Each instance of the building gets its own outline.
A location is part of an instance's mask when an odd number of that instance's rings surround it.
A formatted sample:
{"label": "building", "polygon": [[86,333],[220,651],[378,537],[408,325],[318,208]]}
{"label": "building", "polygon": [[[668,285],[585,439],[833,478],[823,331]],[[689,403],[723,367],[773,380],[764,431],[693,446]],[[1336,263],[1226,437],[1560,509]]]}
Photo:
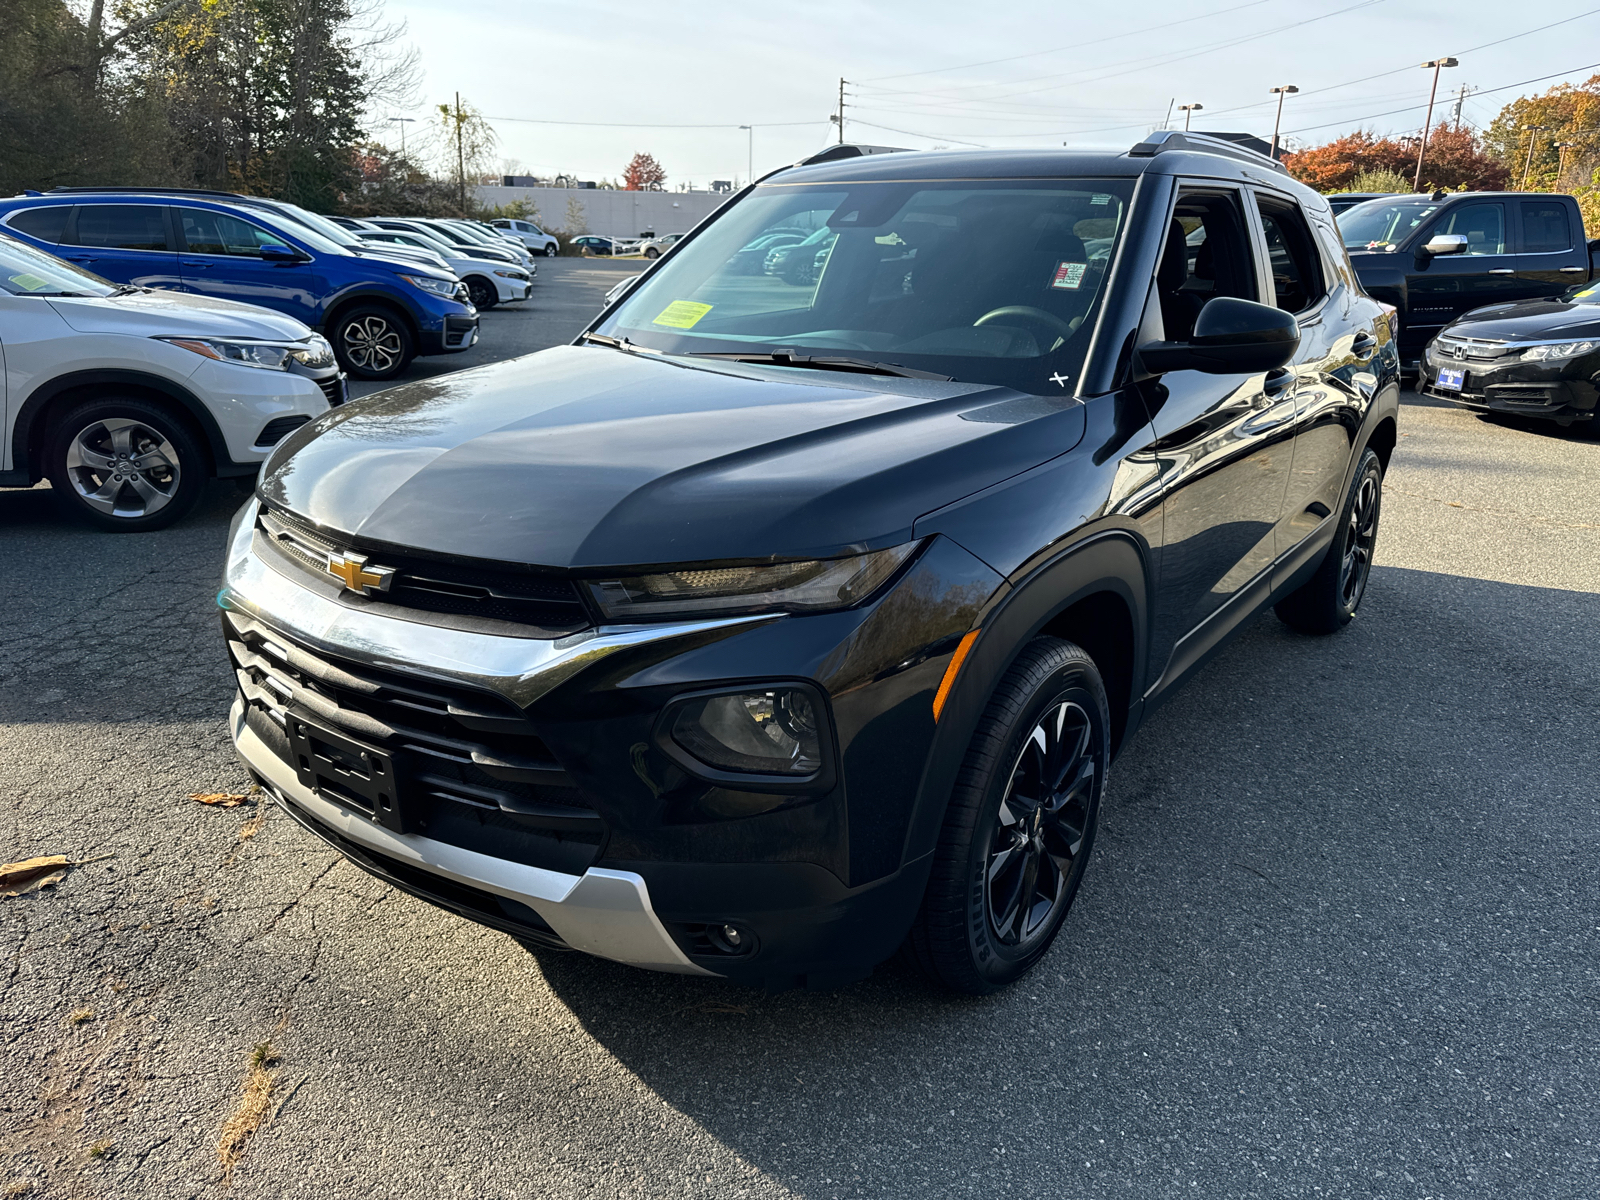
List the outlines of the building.
{"label": "building", "polygon": [[587,232],[610,237],[635,238],[645,234],[661,235],[686,232],[722,205],[732,193],[703,192],[631,191],[578,186],[563,188],[502,185],[480,185],[474,189],[478,205],[486,207],[504,206],[520,200],[536,207],[540,225],[555,230],[565,230],[568,224],[569,201],[576,201],[583,211],[583,223]]}

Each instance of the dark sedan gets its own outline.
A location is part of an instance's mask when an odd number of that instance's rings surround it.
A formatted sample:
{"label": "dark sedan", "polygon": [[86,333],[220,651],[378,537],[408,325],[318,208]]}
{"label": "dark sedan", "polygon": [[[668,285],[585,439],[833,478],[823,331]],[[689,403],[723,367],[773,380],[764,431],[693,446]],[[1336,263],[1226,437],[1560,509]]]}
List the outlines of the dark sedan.
{"label": "dark sedan", "polygon": [[1585,283],[1556,299],[1494,305],[1472,311],[1446,327],[1427,347],[1419,391],[1480,411],[1552,419],[1564,427],[1579,422],[1592,429],[1600,380],[1600,284]]}

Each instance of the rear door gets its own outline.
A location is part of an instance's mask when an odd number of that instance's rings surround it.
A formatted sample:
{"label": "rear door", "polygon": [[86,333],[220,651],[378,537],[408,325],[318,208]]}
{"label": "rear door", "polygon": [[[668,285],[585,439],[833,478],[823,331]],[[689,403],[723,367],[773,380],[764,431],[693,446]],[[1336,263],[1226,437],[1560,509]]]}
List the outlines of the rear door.
{"label": "rear door", "polygon": [[240,216],[210,209],[181,207],[173,209],[184,245],[180,260],[184,288],[194,292],[268,307],[314,326],[318,323],[313,273],[305,262],[268,262],[261,257],[261,246],[272,245],[293,249],[283,238]]}
{"label": "rear door", "polygon": [[75,206],[57,251],[60,256],[112,282],[173,289],[181,288],[175,244],[171,234],[168,207],[161,204],[96,203],[87,202]]}
{"label": "rear door", "polygon": [[1575,206],[1563,196],[1521,199],[1516,202],[1520,239],[1515,267],[1519,296],[1528,298],[1554,296],[1572,284],[1588,278],[1588,250],[1581,227],[1577,227]]}

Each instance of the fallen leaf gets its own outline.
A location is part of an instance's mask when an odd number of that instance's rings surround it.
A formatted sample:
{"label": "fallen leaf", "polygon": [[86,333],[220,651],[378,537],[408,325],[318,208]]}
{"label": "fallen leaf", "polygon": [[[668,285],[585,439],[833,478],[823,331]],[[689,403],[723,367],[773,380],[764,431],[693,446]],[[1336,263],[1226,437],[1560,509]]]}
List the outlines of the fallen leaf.
{"label": "fallen leaf", "polygon": [[53,886],[60,881],[75,863],[65,856],[53,855],[34,858],[0,866],[0,896],[10,898],[45,887]]}
{"label": "fallen leaf", "polygon": [[236,807],[247,803],[249,799],[247,794],[216,792],[218,793],[195,793],[189,794],[188,798],[204,805],[227,808]]}

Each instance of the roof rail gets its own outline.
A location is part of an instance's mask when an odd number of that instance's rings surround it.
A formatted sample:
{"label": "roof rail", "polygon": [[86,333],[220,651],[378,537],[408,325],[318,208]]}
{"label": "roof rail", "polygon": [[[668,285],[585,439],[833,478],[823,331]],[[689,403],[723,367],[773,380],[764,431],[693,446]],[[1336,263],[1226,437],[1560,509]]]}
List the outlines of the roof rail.
{"label": "roof rail", "polygon": [[243,198],[264,199],[264,197],[253,197],[234,192],[195,188],[114,186],[110,187],[78,186],[57,186],[45,194],[143,194],[208,196],[235,199]]}
{"label": "roof rail", "polygon": [[816,164],[875,154],[908,152],[907,148],[850,143],[842,143],[829,146],[822,150],[798,161],[795,166]]}
{"label": "roof rail", "polygon": [[1131,147],[1127,154],[1131,157],[1153,157],[1165,152],[1182,151],[1206,153],[1237,159],[1258,166],[1271,167],[1287,175],[1287,168],[1279,161],[1242,145],[1217,136],[1173,130],[1159,130],[1152,133],[1143,141]]}

